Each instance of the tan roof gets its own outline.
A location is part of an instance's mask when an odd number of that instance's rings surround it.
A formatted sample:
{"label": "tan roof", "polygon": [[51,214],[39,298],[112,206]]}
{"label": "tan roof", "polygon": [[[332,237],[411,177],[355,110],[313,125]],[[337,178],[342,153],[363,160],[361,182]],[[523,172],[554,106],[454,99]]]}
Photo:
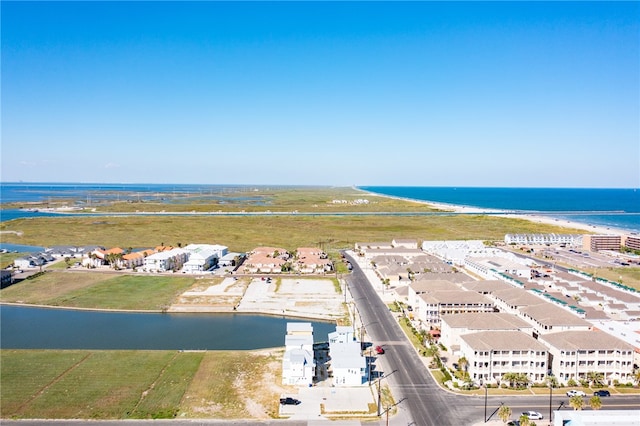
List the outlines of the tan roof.
{"label": "tan roof", "polygon": [[519,309],[522,313],[530,317],[540,323],[546,326],[586,326],[591,327],[591,323],[573,314],[565,309],[548,302],[542,301],[543,302],[537,305],[525,306]]}
{"label": "tan roof", "polygon": [[470,280],[469,276],[463,273],[458,273],[450,272],[452,273],[444,272],[427,272],[425,273],[420,273],[417,277],[417,281],[422,281],[443,280],[455,283],[462,283]]}
{"label": "tan roof", "polygon": [[447,324],[452,328],[466,328],[472,330],[516,330],[526,328],[531,328],[530,324],[512,314],[506,313],[496,313],[489,312],[485,313],[469,313],[445,314],[441,316],[442,322]]}
{"label": "tan roof", "polygon": [[459,337],[468,344],[472,349],[481,351],[502,350],[506,350],[511,351],[515,350],[526,351],[536,351],[547,352],[547,348],[540,342],[535,339],[530,335],[520,331],[484,331],[480,332],[465,334]]}
{"label": "tan roof", "polygon": [[475,291],[481,293],[491,293],[503,289],[510,289],[514,287],[502,280],[480,280],[478,281],[469,281],[461,283],[462,287],[468,290]]}
{"label": "tan roof", "polygon": [[544,302],[542,299],[521,288],[511,286],[511,288],[507,288],[495,291],[492,294],[495,298],[504,302],[508,305],[517,307],[522,306],[536,305]]}
{"label": "tan roof", "polygon": [[421,293],[437,291],[448,290],[460,290],[460,287],[456,284],[452,282],[443,280],[419,280],[413,282],[409,285],[414,292],[419,294]]}
{"label": "tan roof", "polygon": [[562,350],[610,350],[614,349],[627,350],[634,350],[633,346],[618,338],[601,331],[566,331],[543,335],[539,338],[549,343],[550,345]]}
{"label": "tan roof", "polygon": [[493,301],[481,294],[476,292],[461,290],[451,290],[437,291],[419,295],[426,302],[430,304],[480,304],[493,305]]}

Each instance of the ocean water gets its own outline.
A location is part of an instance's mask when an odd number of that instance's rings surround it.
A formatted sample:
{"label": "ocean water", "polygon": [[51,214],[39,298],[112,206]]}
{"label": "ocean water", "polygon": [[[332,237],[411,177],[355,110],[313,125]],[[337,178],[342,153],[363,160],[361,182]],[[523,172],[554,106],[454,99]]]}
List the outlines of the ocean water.
{"label": "ocean water", "polygon": [[255,194],[257,187],[242,185],[206,185],[184,184],[99,184],[77,183],[23,183],[1,182],[0,187],[0,199],[1,203],[42,202],[69,199],[74,199],[79,204],[118,200],[147,201],[180,202],[183,198],[188,196],[190,200],[197,198],[203,199],[210,198],[223,198],[233,200],[251,201],[262,199]]}
{"label": "ocean water", "polygon": [[[594,225],[623,229],[640,233],[640,189],[535,188],[428,187],[361,186],[360,189],[376,193],[404,198],[483,208],[505,210],[513,212],[543,214],[558,218]],[[268,197],[262,197],[261,191],[278,188],[294,188],[294,186],[284,186],[272,187],[244,185],[151,184],[94,184],[72,183],[4,183],[0,184],[0,201],[14,203],[52,200],[73,199],[78,205],[95,204],[108,200],[157,201],[172,203],[208,199],[233,202],[240,201],[264,205],[269,202]],[[27,212],[23,210],[0,210],[0,222],[22,217],[52,216],[56,214],[44,212]]]}
{"label": "ocean water", "polygon": [[464,206],[504,210],[515,212],[542,214],[557,218],[588,224],[628,230],[634,232],[640,232],[640,190],[636,189],[541,188],[507,188],[453,187],[418,187],[360,186],[362,190],[380,194],[416,200],[437,202]]}

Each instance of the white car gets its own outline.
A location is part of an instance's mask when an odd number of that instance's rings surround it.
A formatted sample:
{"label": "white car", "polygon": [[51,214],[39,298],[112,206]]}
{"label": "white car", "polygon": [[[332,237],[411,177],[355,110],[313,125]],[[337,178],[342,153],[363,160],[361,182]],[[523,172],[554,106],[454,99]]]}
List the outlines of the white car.
{"label": "white car", "polygon": [[543,419],[543,417],[541,413],[534,411],[524,411],[526,412],[522,412],[522,416],[528,417],[529,419],[534,420],[539,420]]}
{"label": "white car", "polygon": [[585,397],[586,395],[586,393],[582,391],[578,390],[570,390],[565,394],[569,397],[578,396]]}

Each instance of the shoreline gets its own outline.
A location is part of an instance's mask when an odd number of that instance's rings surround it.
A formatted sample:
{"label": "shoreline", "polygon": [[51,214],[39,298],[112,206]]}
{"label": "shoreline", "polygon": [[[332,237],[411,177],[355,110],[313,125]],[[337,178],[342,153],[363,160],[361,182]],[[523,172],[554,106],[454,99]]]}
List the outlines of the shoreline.
{"label": "shoreline", "polygon": [[95,308],[89,308],[66,306],[60,306],[0,301],[0,306],[9,306],[33,308],[67,310],[112,313],[128,313],[151,314],[202,314],[225,315],[232,314],[289,318],[294,319],[304,319],[312,321],[331,323],[337,323],[337,319],[324,316],[315,316],[312,314],[299,314],[287,312],[283,314],[271,311],[263,310],[257,310],[235,311],[231,308],[227,308],[207,307],[203,309],[197,309],[195,306],[192,310],[181,305],[177,308],[170,307],[166,310],[145,310],[123,309]]}
{"label": "shoreline", "polygon": [[427,205],[436,209],[459,214],[489,214],[501,217],[515,219],[522,219],[547,225],[551,225],[585,231],[592,234],[615,235],[628,235],[634,233],[634,231],[624,229],[578,222],[551,216],[552,212],[548,216],[544,214],[532,212],[531,213],[514,210],[492,209],[430,201],[395,196],[368,191],[354,186],[353,189],[357,190],[369,195],[374,196],[399,200]]}

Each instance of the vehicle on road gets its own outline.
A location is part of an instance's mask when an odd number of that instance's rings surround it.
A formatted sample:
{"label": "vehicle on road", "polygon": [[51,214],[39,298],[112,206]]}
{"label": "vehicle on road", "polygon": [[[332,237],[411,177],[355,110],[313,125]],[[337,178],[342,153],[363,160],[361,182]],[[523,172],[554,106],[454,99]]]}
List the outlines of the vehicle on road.
{"label": "vehicle on road", "polygon": [[520,426],[520,421],[518,420],[514,420],[509,422],[508,421],[507,426]]}
{"label": "vehicle on road", "polygon": [[375,352],[378,354],[384,354],[385,352],[384,348],[383,348],[380,346],[376,346],[375,348]]}
{"label": "vehicle on road", "polygon": [[594,396],[604,397],[608,397],[610,396],[610,392],[607,390],[599,390],[593,393]]}
{"label": "vehicle on road", "polygon": [[526,411],[521,413],[521,415],[527,417],[528,419],[535,420],[542,420],[543,418],[542,414],[538,412],[534,411]]}
{"label": "vehicle on road", "polygon": [[284,398],[280,398],[280,404],[283,405],[298,405],[302,402],[299,400],[291,397],[288,397]]}
{"label": "vehicle on road", "polygon": [[569,397],[578,396],[585,397],[586,395],[586,393],[582,391],[578,390],[570,390],[565,394]]}

